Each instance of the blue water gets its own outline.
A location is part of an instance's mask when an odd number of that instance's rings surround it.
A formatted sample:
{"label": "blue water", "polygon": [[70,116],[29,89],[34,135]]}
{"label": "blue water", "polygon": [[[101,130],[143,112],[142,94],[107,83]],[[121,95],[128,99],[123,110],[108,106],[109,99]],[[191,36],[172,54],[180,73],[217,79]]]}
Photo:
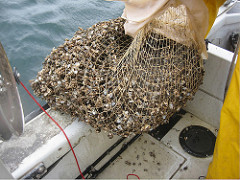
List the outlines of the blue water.
{"label": "blue water", "polygon": [[[51,51],[53,47],[56,47],[63,43],[65,38],[71,38],[74,34],[78,27],[87,28],[100,21],[112,19],[121,16],[124,6],[123,2],[112,2],[101,0],[0,0],[0,40],[6,52],[12,67],[16,67],[21,75],[21,80],[27,87],[32,92],[28,81],[36,77],[37,72],[41,70],[44,59]],[[38,108],[23,89],[22,87],[18,86],[25,116],[34,110]],[[38,99],[42,105],[46,103]]]}

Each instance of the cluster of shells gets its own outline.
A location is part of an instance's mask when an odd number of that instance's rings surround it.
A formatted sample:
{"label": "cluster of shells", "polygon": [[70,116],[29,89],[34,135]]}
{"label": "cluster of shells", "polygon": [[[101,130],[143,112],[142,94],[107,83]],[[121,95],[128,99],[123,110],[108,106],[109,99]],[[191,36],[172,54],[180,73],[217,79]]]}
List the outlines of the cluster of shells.
{"label": "cluster of shells", "polygon": [[167,38],[155,32],[153,28],[139,32],[137,36],[133,39],[125,34],[124,29],[124,24],[125,20],[121,18],[98,23],[87,29],[88,30],[79,29],[70,40],[66,39],[64,44],[53,50],[45,59],[42,70],[38,74],[36,79],[30,83],[36,95],[41,96],[51,107],[81,119],[95,128],[97,132],[104,130],[108,132],[110,138],[115,134],[122,136],[140,133],[144,131],[149,131],[160,125],[168,122],[171,115],[180,110],[195,93],[202,82],[203,70],[201,57],[194,46],[190,47],[185,46]]}

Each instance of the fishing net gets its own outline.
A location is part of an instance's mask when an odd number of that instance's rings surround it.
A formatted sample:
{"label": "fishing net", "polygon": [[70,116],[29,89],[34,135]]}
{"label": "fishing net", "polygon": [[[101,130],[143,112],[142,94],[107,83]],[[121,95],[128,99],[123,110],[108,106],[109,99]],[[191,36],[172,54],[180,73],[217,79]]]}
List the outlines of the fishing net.
{"label": "fishing net", "polygon": [[37,78],[32,83],[32,88],[37,95],[43,97],[48,103],[52,107],[77,117],[93,126],[98,132],[102,130],[109,131],[109,138],[116,134],[123,136],[140,133],[144,131],[149,131],[164,123],[168,123],[170,117],[184,106],[188,100],[192,99],[203,79],[203,64],[198,45],[192,37],[194,35],[191,30],[191,22],[184,6],[170,7],[159,16],[153,19],[138,31],[137,35],[133,39],[125,34],[123,25],[125,20],[121,18],[99,23],[86,30],[82,30],[77,31],[73,38],[67,41],[62,45],[52,51],[50,55],[46,57],[43,68],[38,74]]}

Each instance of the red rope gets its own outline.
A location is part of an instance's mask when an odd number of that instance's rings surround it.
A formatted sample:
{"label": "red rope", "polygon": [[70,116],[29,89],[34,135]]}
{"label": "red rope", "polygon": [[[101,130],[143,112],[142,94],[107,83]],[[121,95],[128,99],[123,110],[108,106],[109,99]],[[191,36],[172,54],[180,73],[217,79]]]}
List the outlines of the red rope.
{"label": "red rope", "polygon": [[128,174],[127,176],[127,180],[129,176],[135,176],[139,179],[137,180],[140,180],[139,176],[135,174]]}
{"label": "red rope", "polygon": [[49,118],[56,124],[63,133],[66,139],[67,140],[73,154],[77,164],[78,168],[79,171],[82,178],[83,179],[85,179],[81,171],[78,161],[72,146],[69,139],[68,138],[66,134],[60,125],[47,113],[44,109],[37,101],[28,90],[20,80],[20,83],[22,86],[26,91],[29,95],[34,101],[42,110],[43,111],[44,111]]}

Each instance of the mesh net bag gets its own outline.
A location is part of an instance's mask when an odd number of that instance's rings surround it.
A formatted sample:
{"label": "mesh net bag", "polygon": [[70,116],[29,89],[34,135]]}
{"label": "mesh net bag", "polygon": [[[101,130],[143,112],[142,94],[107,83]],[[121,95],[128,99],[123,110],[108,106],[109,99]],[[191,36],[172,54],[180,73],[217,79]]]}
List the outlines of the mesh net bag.
{"label": "mesh net bag", "polygon": [[32,86],[36,94],[43,97],[54,108],[63,111],[73,116],[82,117],[82,120],[88,123],[98,131],[102,129],[109,132],[110,139],[114,133],[123,136],[140,133],[144,131],[149,131],[162,124],[168,123],[169,119],[175,112],[179,111],[196,92],[203,79],[203,64],[198,45],[194,40],[191,30],[191,24],[184,6],[177,7],[170,7],[162,14],[158,17],[153,19],[141,29],[133,39],[125,34],[123,26],[124,22],[122,18],[99,23],[86,30],[79,30],[71,40],[67,40],[63,45],[53,50],[51,54],[45,59],[43,70],[38,73],[37,79],[32,82]]}

